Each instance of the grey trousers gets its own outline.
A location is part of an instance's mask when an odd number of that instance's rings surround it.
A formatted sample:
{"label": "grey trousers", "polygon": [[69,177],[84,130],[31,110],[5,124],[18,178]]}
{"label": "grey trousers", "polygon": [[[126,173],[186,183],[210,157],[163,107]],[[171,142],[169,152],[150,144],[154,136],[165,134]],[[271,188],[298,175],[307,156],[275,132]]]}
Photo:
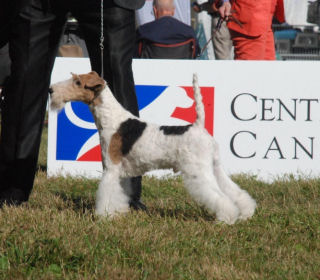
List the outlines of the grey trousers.
{"label": "grey trousers", "polygon": [[219,31],[215,32],[215,28],[218,22],[219,18],[220,17],[213,16],[212,19],[212,40],[215,57],[215,59],[220,60],[228,60],[233,58],[232,51],[232,42],[229,30],[226,24],[226,22],[223,22]]}

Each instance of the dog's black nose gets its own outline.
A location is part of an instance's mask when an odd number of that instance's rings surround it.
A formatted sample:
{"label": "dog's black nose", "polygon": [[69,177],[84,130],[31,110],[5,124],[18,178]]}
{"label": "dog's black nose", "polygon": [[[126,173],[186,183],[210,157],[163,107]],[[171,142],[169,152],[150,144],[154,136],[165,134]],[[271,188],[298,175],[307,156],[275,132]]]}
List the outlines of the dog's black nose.
{"label": "dog's black nose", "polygon": [[48,91],[50,95],[53,93],[53,89],[50,87]]}

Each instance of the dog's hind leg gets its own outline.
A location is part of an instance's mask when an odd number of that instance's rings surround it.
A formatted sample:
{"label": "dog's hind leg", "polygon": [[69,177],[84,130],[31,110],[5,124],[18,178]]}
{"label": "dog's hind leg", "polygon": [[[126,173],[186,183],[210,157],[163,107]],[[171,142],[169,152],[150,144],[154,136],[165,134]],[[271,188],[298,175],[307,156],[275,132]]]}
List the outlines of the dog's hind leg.
{"label": "dog's hind leg", "polygon": [[219,156],[219,152],[217,143],[215,143],[214,159],[213,164],[213,171],[218,183],[221,190],[239,207],[240,213],[239,219],[244,220],[250,218],[254,213],[256,207],[256,203],[254,199],[248,194],[248,192],[242,189],[235,183],[229,177],[224,170],[221,164]]}
{"label": "dog's hind leg", "polygon": [[200,204],[204,206],[211,212],[215,213],[219,221],[222,221],[228,224],[233,224],[237,219],[239,215],[239,210],[237,206],[233,202],[233,201],[220,190],[216,181],[213,174],[207,173],[203,173],[203,169],[199,168],[201,170],[201,174],[197,174],[196,172],[187,174],[183,173],[184,182],[186,188],[192,197]]}
{"label": "dog's hind leg", "polygon": [[108,170],[104,170],[104,172],[100,183],[98,189],[96,196],[96,214],[106,216],[114,216],[120,213],[124,213],[129,211],[129,198],[120,184],[119,171],[118,167],[114,168],[109,168]]}

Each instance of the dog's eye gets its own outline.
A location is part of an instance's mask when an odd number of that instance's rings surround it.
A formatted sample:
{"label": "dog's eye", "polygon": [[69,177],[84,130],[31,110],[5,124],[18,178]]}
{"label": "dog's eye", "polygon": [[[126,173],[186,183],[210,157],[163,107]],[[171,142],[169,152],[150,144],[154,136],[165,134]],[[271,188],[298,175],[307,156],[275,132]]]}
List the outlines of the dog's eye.
{"label": "dog's eye", "polygon": [[81,86],[81,82],[78,80],[76,80],[75,83],[77,86]]}

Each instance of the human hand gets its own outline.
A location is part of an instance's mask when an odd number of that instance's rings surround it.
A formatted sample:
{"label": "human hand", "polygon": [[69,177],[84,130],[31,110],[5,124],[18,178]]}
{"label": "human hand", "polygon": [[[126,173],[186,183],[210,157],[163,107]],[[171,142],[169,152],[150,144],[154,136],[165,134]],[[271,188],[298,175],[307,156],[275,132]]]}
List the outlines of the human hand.
{"label": "human hand", "polygon": [[228,20],[228,17],[231,16],[231,5],[229,1],[224,2],[221,6],[220,6],[218,10],[220,14],[220,15],[224,20]]}

